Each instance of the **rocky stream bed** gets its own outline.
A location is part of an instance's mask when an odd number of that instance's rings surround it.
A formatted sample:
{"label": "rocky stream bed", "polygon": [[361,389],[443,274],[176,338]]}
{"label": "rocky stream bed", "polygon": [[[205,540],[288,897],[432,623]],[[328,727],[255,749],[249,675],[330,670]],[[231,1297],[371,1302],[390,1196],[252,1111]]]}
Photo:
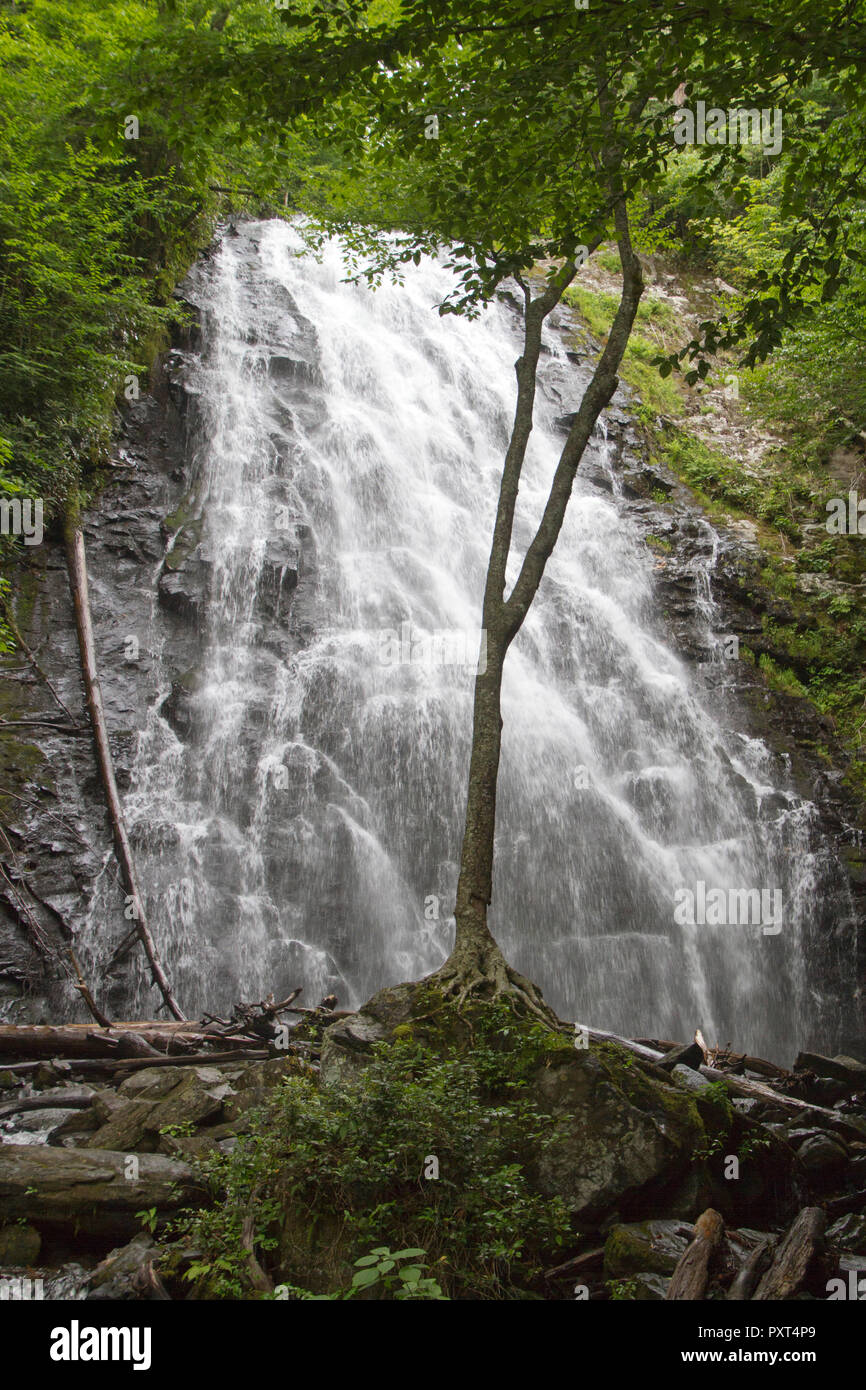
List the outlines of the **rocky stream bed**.
{"label": "rocky stream bed", "polygon": [[[791,1072],[755,1058],[708,1054],[697,1043],[615,1040],[593,1032],[585,1046],[566,1046],[532,1077],[531,1086],[549,1121],[552,1140],[531,1179],[540,1192],[559,1194],[572,1217],[573,1240],[561,1261],[544,1272],[544,1298],[767,1300],[855,1299],[866,1276],[866,1058],[800,1054]],[[181,1276],[198,1255],[163,1232],[182,1209],[206,1205],[211,1198],[196,1162],[213,1151],[230,1152],[283,1080],[302,1071],[327,1086],[359,1074],[376,1043],[392,1038],[411,1016],[417,985],[381,991],[360,1013],[336,1018],[324,1032],[302,1025],[308,1041],[235,1037],[235,1046],[255,1055],[206,1054],[176,1026],[166,1036],[166,1058],[116,1055],[125,1031],[81,1028],[93,1057],[20,1063],[6,1040],[0,1078],[0,1272],[6,1297],[26,1297],[27,1281],[40,1280],[44,1297],[67,1299],[184,1299],[191,1295]],[[730,1118],[714,1138],[708,1121],[724,1089]],[[289,1221],[282,1266],[291,1267],[298,1258]]]}

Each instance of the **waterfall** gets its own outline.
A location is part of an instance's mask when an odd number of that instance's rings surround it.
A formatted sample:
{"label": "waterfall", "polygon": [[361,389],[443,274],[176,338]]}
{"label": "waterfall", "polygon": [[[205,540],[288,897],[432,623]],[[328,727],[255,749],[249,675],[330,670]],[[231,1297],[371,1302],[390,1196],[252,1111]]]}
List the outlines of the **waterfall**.
{"label": "waterfall", "polygon": [[[448,954],[465,796],[481,598],[502,462],[513,416],[519,336],[514,310],[498,302],[473,321],[435,313],[451,279],[436,262],[408,268],[403,286],[350,286],[335,245],[314,260],[284,222],[246,224],[197,267],[187,288],[202,314],[202,350],[180,364],[192,410],[188,486],[154,583],[155,687],[126,803],[151,925],[180,1002],[190,1014],[303,986],[305,1003],[333,990],[344,1007],[359,1004],[380,986],[428,973]],[[808,970],[816,952],[817,904],[841,893],[839,869],[816,829],[816,811],[782,784],[764,745],[720,723],[697,676],[665,641],[653,592],[653,560],[623,497],[580,477],[538,598],[506,661],[492,929],[512,963],[537,981],[562,1017],[635,1036],[689,1038],[698,1024],[708,1039],[784,1060],[805,1040],[821,1044],[831,1007]],[[561,446],[556,393],[541,391],[519,501],[510,581],[538,520]],[[781,923],[677,923],[678,892],[714,889],[781,893]],[[106,928],[108,883],[95,895],[88,935],[91,966],[103,970],[123,932]],[[544,357],[577,406],[588,376],[549,329]],[[135,956],[123,968],[129,1008],[152,1009],[147,973]],[[613,446],[600,429],[587,454],[612,478]],[[712,566],[696,575],[698,613],[710,619]]]}

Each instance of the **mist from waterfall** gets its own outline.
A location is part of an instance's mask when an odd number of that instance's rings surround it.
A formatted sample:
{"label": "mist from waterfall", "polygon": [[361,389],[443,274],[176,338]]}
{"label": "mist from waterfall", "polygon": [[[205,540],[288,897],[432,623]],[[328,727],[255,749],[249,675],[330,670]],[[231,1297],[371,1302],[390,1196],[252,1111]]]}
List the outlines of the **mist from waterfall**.
{"label": "mist from waterfall", "polygon": [[[195,272],[194,296],[202,311],[203,351],[187,367],[195,408],[187,508],[197,541],[194,558],[207,577],[207,598],[182,684],[189,722],[182,732],[168,714],[176,677],[154,638],[159,687],[151,703],[126,804],[150,923],[180,1003],[190,1015],[302,986],[308,1006],[332,990],[344,1007],[359,1004],[379,987],[432,971],[449,952],[465,795],[482,592],[502,463],[513,415],[520,326],[508,304],[496,303],[475,321],[437,314],[450,274],[432,261],[408,269],[403,286],[350,286],[336,245],[317,263],[288,224],[247,223]],[[821,1045],[829,1005],[806,976],[816,900],[840,890],[835,866],[816,832],[816,810],[780,785],[764,745],[719,724],[695,675],[664,640],[653,590],[653,560],[623,499],[580,477],[537,600],[506,661],[492,928],[511,962],[538,982],[561,1016],[633,1036],[688,1039],[699,1025],[708,1039],[786,1061],[804,1040]],[[510,580],[540,516],[563,439],[554,423],[563,406],[541,391],[518,504]],[[676,923],[677,892],[702,882],[710,888],[781,890],[782,927]],[[108,883],[94,899],[87,947],[94,969],[103,969],[118,941],[101,928]],[[588,372],[566,360],[563,339],[550,329],[545,360],[566,377],[576,410]],[[130,1007],[147,1012],[151,986],[140,960],[129,958]],[[591,461],[611,474],[614,455],[602,429],[590,444]],[[711,614],[711,565],[696,576],[700,611]]]}

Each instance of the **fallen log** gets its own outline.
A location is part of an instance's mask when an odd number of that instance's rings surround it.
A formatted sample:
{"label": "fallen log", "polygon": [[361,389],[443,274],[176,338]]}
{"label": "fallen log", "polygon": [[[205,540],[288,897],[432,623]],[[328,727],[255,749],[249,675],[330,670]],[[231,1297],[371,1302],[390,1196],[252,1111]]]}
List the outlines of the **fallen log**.
{"label": "fallen log", "polygon": [[93,1022],[83,1025],[0,1025],[0,1056],[22,1056],[26,1058],[40,1057],[48,1059],[64,1054],[71,1056],[91,1056],[99,1052],[99,1046],[93,1042]]}
{"label": "fallen log", "polygon": [[782,1079],[791,1074],[786,1069],[764,1060],[747,1054],[733,1054],[733,1063],[738,1067],[742,1067],[746,1070],[754,1072],[771,1079]]}
{"label": "fallen log", "polygon": [[820,1207],[807,1207],[800,1212],[777,1248],[771,1267],[763,1277],[754,1296],[755,1301],[790,1300],[803,1288],[817,1259],[823,1254],[826,1215]]}
{"label": "fallen log", "polygon": [[73,504],[65,517],[64,532],[69,576],[74,608],[86,702],[92,726],[97,762],[111,824],[116,856],[126,891],[134,911],[135,928],[145,951],[153,981],[158,988],[167,1007],[176,1019],[183,1020],[184,1016],[174,998],[146,919],[122,806],[117,788],[98,675],[90,611],[84,541],[77,506]]}
{"label": "fallen log", "polygon": [[[813,1115],[820,1118],[821,1125],[853,1140],[866,1141],[866,1127],[860,1127],[843,1119],[838,1112],[778,1092],[765,1083],[740,1077],[703,1064],[699,1069],[701,1075],[712,1081],[724,1081],[734,1095],[771,1102],[779,1107],[804,1116]],[[645,1060],[656,1063],[662,1061],[666,1054],[650,1047],[602,1030],[587,1029],[590,1039],[618,1044]]]}
{"label": "fallen log", "polygon": [[[220,1062],[266,1060],[273,1055],[266,1049],[246,1050],[238,1049],[226,1052],[207,1052],[150,1058],[118,1059],[108,1064],[110,1068],[122,1071],[139,1069],[154,1066],[210,1065]],[[103,1062],[96,1064],[105,1067]]]}
{"label": "fallen log", "polygon": [[724,1233],[724,1221],[720,1214],[710,1207],[704,1211],[695,1224],[695,1236],[678,1261],[665,1296],[668,1301],[700,1300],[704,1298],[709,1281],[712,1261],[720,1246]]}
{"label": "fallen log", "polygon": [[[109,1026],[117,1030],[147,1032],[151,1031],[169,1034],[176,1032],[204,1032],[204,1024],[197,1020],[157,1020],[115,1020]],[[93,1031],[93,1022],[70,1022],[56,1025],[32,1024],[0,1024],[0,1034],[5,1030],[14,1029],[23,1034],[27,1030],[39,1029],[47,1027],[61,1027],[71,1033],[88,1033]]]}
{"label": "fallen log", "polygon": [[824,1209],[829,1217],[844,1215],[851,1211],[856,1211],[866,1206],[866,1190],[862,1190],[827,1201],[824,1205]]}
{"label": "fallen log", "polygon": [[583,1270],[601,1267],[605,1253],[603,1245],[573,1257],[560,1265],[544,1271],[544,1278],[548,1280],[575,1274]]}
{"label": "fallen log", "polygon": [[146,1036],[141,1033],[131,1032],[106,1033],[91,1036],[96,1038],[100,1045],[107,1045],[115,1056],[119,1058],[126,1058],[138,1056],[162,1057],[166,1054],[159,1048],[148,1042]]}
{"label": "fallen log", "polygon": [[[731,1065],[741,1067],[772,1079],[779,1079],[792,1075],[789,1070],[771,1062],[745,1054],[731,1053]],[[664,1055],[683,1044],[665,1040],[655,1040],[643,1038],[629,1040],[651,1051],[659,1051]],[[604,1034],[603,1036],[614,1038],[613,1034]]]}
{"label": "fallen log", "polygon": [[[0,1204],[5,1222],[28,1221],[41,1230],[59,1231],[70,1234],[83,1229],[89,1237],[133,1237],[140,1229],[139,1211],[155,1207],[161,1219],[175,1215],[186,1206],[198,1206],[209,1199],[203,1183],[187,1163],[157,1154],[132,1155],[108,1150],[55,1148],[39,1145],[0,1144]],[[130,1175],[130,1158],[136,1159],[134,1180]]]}
{"label": "fallen log", "polygon": [[[265,1060],[273,1057],[273,1052],[263,1049],[238,1048],[228,1052],[201,1052],[143,1058],[121,1059],[114,1057],[92,1058],[51,1058],[53,1062],[64,1063],[69,1069],[82,1074],[123,1072],[153,1066],[209,1065],[228,1062]],[[0,1070],[23,1076],[45,1064],[44,1059],[13,1064]],[[290,1055],[299,1050],[312,1051],[307,1044],[294,1044],[284,1055]]]}
{"label": "fallen log", "polygon": [[769,1262],[771,1250],[770,1242],[764,1240],[751,1253],[742,1267],[736,1275],[727,1293],[727,1299],[734,1301],[750,1300],[757,1281]]}
{"label": "fallen log", "polygon": [[114,1026],[111,1030],[97,1030],[92,1023],[84,1025],[0,1025],[0,1056],[19,1056],[28,1060],[37,1057],[52,1059],[60,1056],[84,1058],[115,1054],[122,1039],[131,1052],[138,1041],[150,1047],[158,1056],[165,1056],[163,1049],[190,1046],[200,1049],[209,1043],[243,1047],[250,1042],[242,1037],[223,1038],[218,1034],[207,1033],[194,1023],[172,1027],[147,1024]]}
{"label": "fallen log", "polygon": [[277,1036],[280,1025],[275,1022],[281,1013],[285,1012],[302,991],[302,987],[297,987],[282,1001],[276,1002],[272,993],[266,1000],[251,1004],[239,1001],[234,1007],[231,1019],[225,1020],[213,1015],[205,1014],[205,1019],[216,1035],[225,1038],[241,1034],[251,1035],[260,1040],[264,1038],[270,1040]]}
{"label": "fallen log", "polygon": [[858,1126],[842,1118],[838,1112],[780,1093],[764,1083],[746,1079],[703,1065],[700,1070],[709,1080],[726,1082],[730,1090],[736,1095],[768,1101],[782,1108],[805,1117],[812,1115],[819,1117],[821,1126],[857,1141],[866,1141],[866,1126]]}
{"label": "fallen log", "polygon": [[11,1115],[45,1109],[87,1109],[92,1102],[94,1093],[70,1091],[68,1095],[60,1095],[25,1097],[0,1107],[0,1121]]}

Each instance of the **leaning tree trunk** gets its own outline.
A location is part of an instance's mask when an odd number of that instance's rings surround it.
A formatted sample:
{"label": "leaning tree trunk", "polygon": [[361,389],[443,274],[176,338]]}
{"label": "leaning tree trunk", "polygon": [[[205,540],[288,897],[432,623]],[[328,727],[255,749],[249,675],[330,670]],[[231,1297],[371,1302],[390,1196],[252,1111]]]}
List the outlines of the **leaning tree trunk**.
{"label": "leaning tree trunk", "polygon": [[166,1005],[176,1019],[182,1021],[185,1017],[176,1003],[148,926],[138,885],[131,845],[117,788],[104,713],[96,661],[90,610],[85,550],[77,506],[72,506],[67,515],[64,528],[68,568],[74,608],[86,702],[92,726],[97,762],[111,824],[115,850],[123,881],[132,906],[136,930],[147,956],[153,981],[159,989]]}
{"label": "leaning tree trunk", "polygon": [[543,323],[575,275],[576,267],[568,264],[534,301],[525,285],[524,353],[516,365],[518,392],[515,421],[503,471],[483,603],[482,624],[486,637],[486,669],[476,675],[467,808],[456,899],[456,939],[451,956],[436,974],[447,990],[458,992],[461,1000],[474,988],[519,994],[532,1011],[550,1021],[554,1018],[537,989],[508,966],[488,927],[487,914],[492,895],[497,786],[501,751],[501,688],[505,656],[533,601],[562,526],[577,470],[598,418],[618,387],[617,373],[629,339],[644,286],[640,263],[632,247],[625,191],[618,171],[616,149],[610,148],[601,156],[607,173],[623,276],[622,295],[609,337],[563,448],[540,524],[524,558],[520,572],[509,597],[505,598],[505,578],[521,472],[531,428]]}

